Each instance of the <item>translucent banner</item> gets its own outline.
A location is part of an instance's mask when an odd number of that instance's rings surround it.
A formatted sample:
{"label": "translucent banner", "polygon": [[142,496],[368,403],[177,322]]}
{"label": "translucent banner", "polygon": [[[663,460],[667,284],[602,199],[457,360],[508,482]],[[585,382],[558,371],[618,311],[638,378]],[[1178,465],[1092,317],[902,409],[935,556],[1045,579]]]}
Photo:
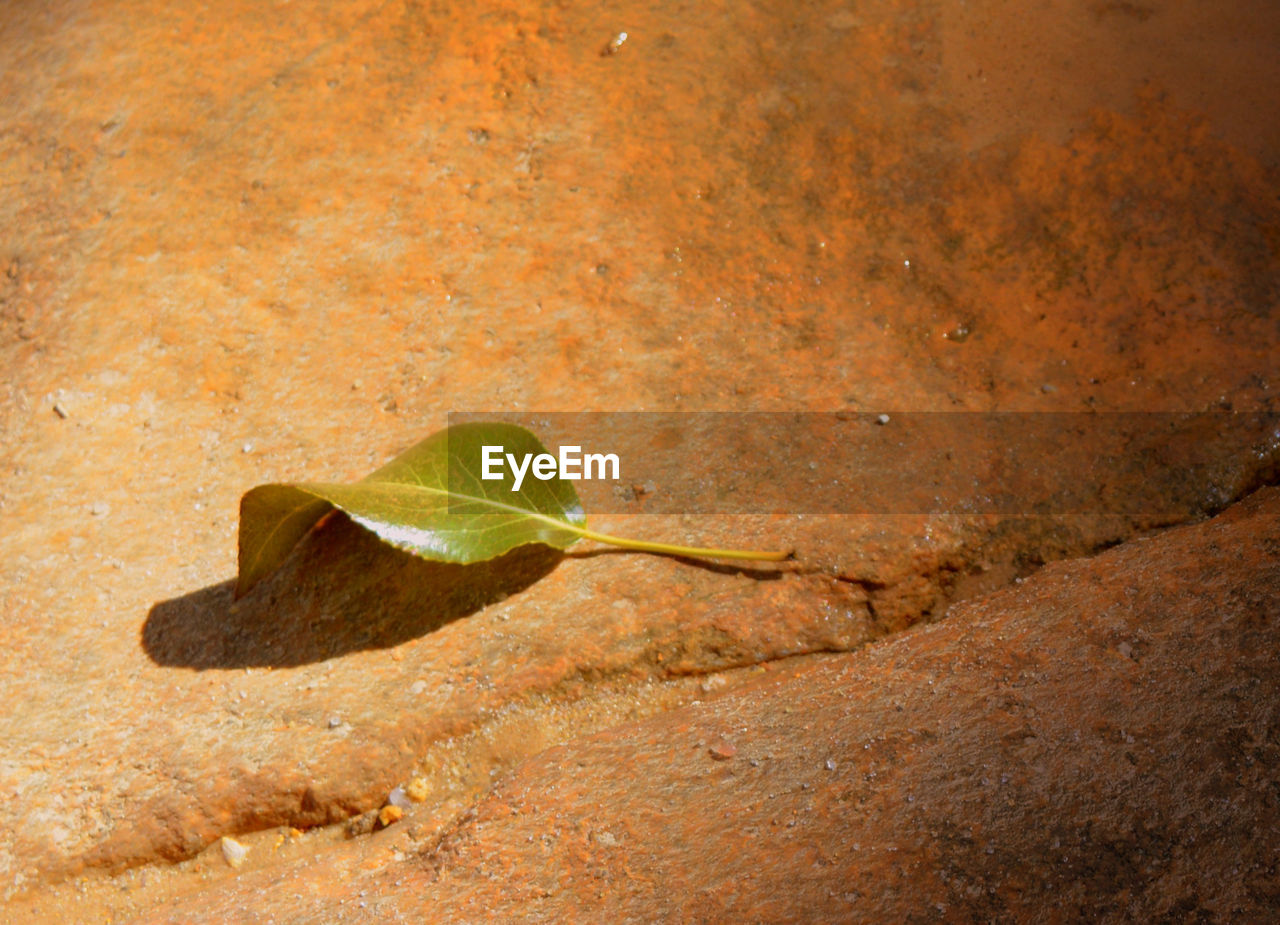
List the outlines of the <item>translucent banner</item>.
{"label": "translucent banner", "polygon": [[963,412],[853,413],[618,412],[614,413],[460,412],[450,414],[450,425],[477,420],[515,423],[531,431],[547,448],[547,458],[526,460],[497,447],[489,454],[490,473],[523,469],[526,480],[553,476],[571,478],[586,510],[596,513],[719,514],[906,514],[939,513],[1026,515],[1097,514],[1173,515],[1220,506],[1240,492],[1243,481],[1269,471],[1275,476],[1280,456],[1280,413],[981,413]]}

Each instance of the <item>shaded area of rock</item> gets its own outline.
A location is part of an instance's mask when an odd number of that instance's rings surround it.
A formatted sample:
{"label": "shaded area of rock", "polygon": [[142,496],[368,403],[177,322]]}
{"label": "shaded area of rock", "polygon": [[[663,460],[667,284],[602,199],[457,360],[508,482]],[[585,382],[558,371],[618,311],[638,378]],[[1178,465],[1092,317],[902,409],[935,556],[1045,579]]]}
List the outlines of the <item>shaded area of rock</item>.
{"label": "shaded area of rock", "polygon": [[[894,922],[939,913],[966,918],[1034,916],[1050,905],[1068,917],[1261,919],[1280,902],[1280,810],[1272,796],[1280,778],[1280,492],[1267,491],[1216,521],[1080,562],[1053,565],[1024,585],[962,608],[942,625],[924,628],[845,659],[541,757],[500,788],[432,859],[422,908],[442,902],[461,919],[478,913],[572,918],[604,903],[627,921],[661,916],[784,920],[855,917]],[[728,729],[737,736],[739,761],[714,766],[697,744]],[[603,831],[625,833],[625,849],[611,852],[593,837]]]}
{"label": "shaded area of rock", "polygon": [[337,516],[309,536],[281,573],[242,601],[233,601],[232,587],[226,583],[157,604],[149,614],[140,638],[147,655],[159,665],[200,669],[262,667],[281,668],[322,661],[361,649],[385,649],[423,637],[443,626],[507,599],[546,575],[563,558],[558,551],[542,546],[522,547],[494,560],[469,566],[426,561],[391,548],[343,516]]}

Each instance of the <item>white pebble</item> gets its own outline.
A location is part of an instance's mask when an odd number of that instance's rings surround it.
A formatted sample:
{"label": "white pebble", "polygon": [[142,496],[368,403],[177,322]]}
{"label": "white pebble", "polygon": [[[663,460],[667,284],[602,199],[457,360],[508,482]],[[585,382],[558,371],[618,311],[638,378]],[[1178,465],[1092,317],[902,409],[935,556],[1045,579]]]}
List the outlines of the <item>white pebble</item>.
{"label": "white pebble", "polygon": [[220,839],[222,853],[227,864],[233,868],[238,868],[243,864],[249,849],[244,845],[229,837],[225,836]]}

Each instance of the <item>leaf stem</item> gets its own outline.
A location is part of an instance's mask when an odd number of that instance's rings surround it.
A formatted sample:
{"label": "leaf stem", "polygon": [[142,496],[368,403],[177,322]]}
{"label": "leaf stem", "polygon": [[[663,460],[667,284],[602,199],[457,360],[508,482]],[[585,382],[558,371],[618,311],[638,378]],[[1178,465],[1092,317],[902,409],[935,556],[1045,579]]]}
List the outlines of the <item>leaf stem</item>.
{"label": "leaf stem", "polygon": [[768,561],[782,561],[794,557],[793,551],[767,551],[726,549],[691,547],[619,537],[596,532],[583,527],[575,527],[573,531],[586,539],[622,548],[682,556]]}

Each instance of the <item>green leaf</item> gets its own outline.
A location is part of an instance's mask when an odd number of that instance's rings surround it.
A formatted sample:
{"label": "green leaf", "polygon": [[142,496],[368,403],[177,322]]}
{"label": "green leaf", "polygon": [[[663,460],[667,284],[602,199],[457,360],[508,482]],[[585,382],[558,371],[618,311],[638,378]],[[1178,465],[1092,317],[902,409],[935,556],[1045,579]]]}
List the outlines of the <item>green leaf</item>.
{"label": "green leaf", "polygon": [[241,597],[282,564],[292,549],[324,515],[337,508],[393,546],[428,559],[465,564],[494,558],[516,547],[535,542],[562,549],[583,538],[626,548],[672,554],[772,560],[787,558],[789,553],[707,549],[632,540],[597,533],[586,528],[583,510],[571,482],[557,477],[541,481],[527,472],[517,492],[510,465],[500,466],[501,479],[482,479],[484,446],[496,446],[518,458],[549,453],[533,434],[517,425],[481,422],[456,425],[427,438],[357,483],[346,484],[271,484],[255,487],[242,497],[239,542],[239,573],[235,597]]}

